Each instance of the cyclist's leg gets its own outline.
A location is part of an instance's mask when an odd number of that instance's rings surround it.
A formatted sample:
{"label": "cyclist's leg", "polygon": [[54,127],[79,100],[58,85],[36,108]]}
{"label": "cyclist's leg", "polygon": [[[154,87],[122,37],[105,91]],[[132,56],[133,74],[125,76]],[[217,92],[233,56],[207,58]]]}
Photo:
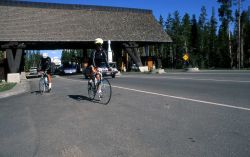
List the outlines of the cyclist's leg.
{"label": "cyclist's leg", "polygon": [[95,83],[96,72],[95,68],[91,65],[90,67],[91,71],[90,74],[90,78],[95,84],[96,82]]}
{"label": "cyclist's leg", "polygon": [[101,85],[102,87],[101,82],[102,75],[100,71],[98,71],[96,76],[98,84],[97,85],[97,90],[98,94],[101,94]]}
{"label": "cyclist's leg", "polygon": [[91,65],[89,66],[90,70],[90,78],[94,81],[96,73],[96,71],[93,65]]}
{"label": "cyclist's leg", "polygon": [[51,75],[49,74],[47,74],[48,78],[49,86],[49,90],[51,90],[52,86],[52,82]]}
{"label": "cyclist's leg", "polygon": [[96,75],[97,80],[99,83],[100,80],[100,76],[101,78],[99,70]]}

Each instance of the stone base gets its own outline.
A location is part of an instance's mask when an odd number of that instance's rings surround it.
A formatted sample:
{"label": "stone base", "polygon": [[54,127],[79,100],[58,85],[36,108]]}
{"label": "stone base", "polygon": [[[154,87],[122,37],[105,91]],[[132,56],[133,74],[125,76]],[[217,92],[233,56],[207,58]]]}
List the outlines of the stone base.
{"label": "stone base", "polygon": [[21,77],[20,79],[20,74],[18,73],[11,73],[7,74],[7,82],[8,82],[11,83],[9,82],[16,83],[20,83]]}
{"label": "stone base", "polygon": [[160,74],[165,73],[164,69],[155,69],[157,70],[156,73]]}
{"label": "stone base", "polygon": [[148,67],[149,66],[143,66],[139,67],[140,72],[149,72]]}
{"label": "stone base", "polygon": [[198,72],[199,70],[200,69],[196,67],[194,68],[187,68],[186,71],[191,72]]}
{"label": "stone base", "polygon": [[21,72],[21,77],[20,75],[21,79],[22,80],[28,79],[26,77],[26,72]]}
{"label": "stone base", "polygon": [[166,73],[164,69],[155,69],[151,72],[157,74],[161,74]]}

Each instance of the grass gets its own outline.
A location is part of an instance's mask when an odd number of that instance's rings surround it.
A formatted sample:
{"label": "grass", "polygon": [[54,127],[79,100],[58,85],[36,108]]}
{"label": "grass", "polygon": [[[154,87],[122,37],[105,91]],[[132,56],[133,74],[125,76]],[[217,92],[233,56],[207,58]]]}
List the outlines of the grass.
{"label": "grass", "polygon": [[11,89],[17,84],[15,83],[0,83],[0,92],[6,91]]}

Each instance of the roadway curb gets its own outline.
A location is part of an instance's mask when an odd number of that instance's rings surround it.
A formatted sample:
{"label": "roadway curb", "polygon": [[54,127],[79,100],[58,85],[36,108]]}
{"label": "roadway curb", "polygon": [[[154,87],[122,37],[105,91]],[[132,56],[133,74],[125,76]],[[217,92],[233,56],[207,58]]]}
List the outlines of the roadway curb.
{"label": "roadway curb", "polygon": [[3,98],[9,97],[12,96],[21,94],[26,92],[30,90],[30,82],[26,79],[22,79],[21,82],[16,84],[16,86],[9,90],[8,91],[0,92],[0,99]]}

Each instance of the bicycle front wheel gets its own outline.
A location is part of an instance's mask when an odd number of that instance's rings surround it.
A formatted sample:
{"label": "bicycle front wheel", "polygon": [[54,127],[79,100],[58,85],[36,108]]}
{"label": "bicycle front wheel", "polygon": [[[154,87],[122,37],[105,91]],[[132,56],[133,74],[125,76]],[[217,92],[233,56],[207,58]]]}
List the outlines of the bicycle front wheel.
{"label": "bicycle front wheel", "polygon": [[105,104],[105,105],[109,103],[111,99],[112,94],[112,90],[110,82],[107,80],[109,79],[103,78],[103,80],[102,80],[99,88],[101,89],[101,93],[98,93],[99,99],[100,99],[100,103]]}
{"label": "bicycle front wheel", "polygon": [[96,93],[96,89],[94,84],[92,80],[90,79],[89,78],[88,85],[88,95],[90,100],[93,100],[95,97]]}
{"label": "bicycle front wheel", "polygon": [[41,78],[39,81],[39,89],[40,93],[44,93],[46,89],[45,90],[46,86],[45,88],[45,83],[44,78]]}

